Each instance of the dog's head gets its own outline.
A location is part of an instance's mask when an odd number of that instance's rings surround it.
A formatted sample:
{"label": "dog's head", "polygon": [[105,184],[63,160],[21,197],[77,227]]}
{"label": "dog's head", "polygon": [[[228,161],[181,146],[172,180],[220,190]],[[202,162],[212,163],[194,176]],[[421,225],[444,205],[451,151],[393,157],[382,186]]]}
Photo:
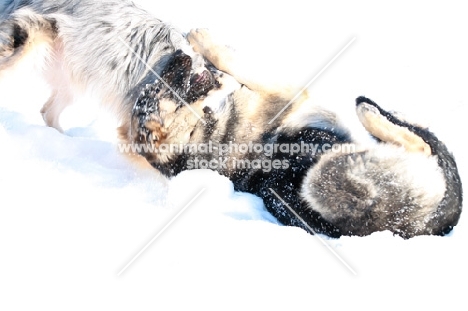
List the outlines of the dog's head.
{"label": "dog's head", "polygon": [[154,83],[159,85],[161,91],[158,95],[159,99],[166,98],[170,98],[177,102],[179,106],[185,104],[191,104],[207,94],[210,91],[218,86],[215,78],[212,72],[205,67],[193,68],[193,62],[192,58],[180,50],[173,53],[162,72],[161,78]]}
{"label": "dog's head", "polygon": [[141,90],[133,108],[132,115],[136,115],[152,113],[156,118],[159,113],[159,121],[164,124],[163,119],[165,113],[171,113],[175,111],[180,107],[190,105],[206,95],[212,90],[219,86],[212,72],[204,66],[194,68],[192,57],[179,50],[170,55],[160,75],[151,83],[146,83],[140,86]]}
{"label": "dog's head", "polygon": [[203,109],[200,105],[211,91],[219,87],[215,74],[215,69],[194,65],[194,59],[180,50],[170,55],[159,77],[152,83],[144,83],[141,87],[132,110],[130,131],[125,131],[127,135],[127,141],[134,143],[151,145],[156,147],[168,140],[173,140],[183,141],[182,135],[190,135],[200,118],[196,119],[198,113],[200,117],[203,113]]}

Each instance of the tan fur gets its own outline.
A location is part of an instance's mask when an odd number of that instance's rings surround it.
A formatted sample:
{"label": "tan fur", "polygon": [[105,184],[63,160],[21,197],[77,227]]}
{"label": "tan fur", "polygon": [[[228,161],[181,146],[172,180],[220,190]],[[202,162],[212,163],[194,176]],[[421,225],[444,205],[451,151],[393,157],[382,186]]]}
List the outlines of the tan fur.
{"label": "tan fur", "polygon": [[[368,132],[382,141],[373,148],[350,148],[350,153],[343,147],[341,152],[327,152],[319,157],[317,163],[311,166],[303,180],[298,194],[306,208],[319,214],[322,219],[336,226],[341,234],[352,235],[367,235],[376,231],[389,230],[405,238],[423,234],[440,234],[451,228],[458,220],[460,212],[461,190],[456,168],[446,151],[426,129],[420,129],[432,145],[406,127],[391,122],[370,103],[360,102],[357,109],[359,119]],[[194,30],[189,35],[189,40],[196,50],[205,56],[218,68],[232,75],[247,87],[234,93],[234,100],[238,106],[242,106],[241,129],[233,135],[239,141],[253,141],[264,132],[271,131],[267,125],[268,119],[262,118],[265,113],[279,111],[296,95],[280,87],[272,89],[255,79],[255,75],[250,75],[251,71],[236,60],[231,50],[221,45],[217,45],[206,30]],[[335,114],[310,103],[307,93],[303,93],[278,119],[277,132],[296,134],[303,126],[333,131],[338,134],[345,132]],[[281,203],[277,202],[269,206],[285,223],[298,225],[287,214]],[[288,181],[272,176],[275,181],[267,184],[280,189],[283,184],[288,185]],[[335,234],[335,229],[325,229],[319,226],[318,230],[323,230],[330,234]],[[268,193],[260,192],[269,202],[273,202]],[[439,161],[447,161],[447,166],[442,168]],[[303,212],[303,216],[309,220],[310,214]],[[303,207],[296,205],[297,211],[303,211]],[[447,193],[447,189],[453,189],[454,193]],[[318,221],[312,217],[311,224]],[[448,200],[452,200],[448,207],[446,205]],[[431,146],[435,147],[433,156]],[[291,194],[289,188],[285,195]]]}
{"label": "tan fur", "polygon": [[362,104],[357,109],[357,113],[360,120],[363,125],[369,133],[383,141],[404,147],[408,152],[421,152],[427,155],[431,155],[431,147],[419,137],[405,128],[399,127],[389,121],[381,115],[375,112],[376,108],[366,104]]}

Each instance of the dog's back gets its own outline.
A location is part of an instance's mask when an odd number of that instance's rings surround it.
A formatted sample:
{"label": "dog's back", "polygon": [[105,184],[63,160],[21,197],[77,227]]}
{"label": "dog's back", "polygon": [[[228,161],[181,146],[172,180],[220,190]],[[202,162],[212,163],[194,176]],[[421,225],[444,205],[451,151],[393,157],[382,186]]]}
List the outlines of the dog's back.
{"label": "dog's back", "polygon": [[59,117],[63,109],[73,101],[75,94],[79,94],[92,90],[106,109],[110,110],[119,119],[118,124],[123,123],[131,111],[131,92],[144,79],[154,81],[161,72],[170,54],[180,49],[192,56],[194,70],[204,67],[203,58],[195,55],[182,33],[170,25],[163,22],[127,0],[80,1],[58,0],[10,0],[1,2],[0,39],[0,71],[18,62],[29,51],[41,47],[43,51],[42,56],[44,64],[44,76],[53,89],[51,97],[42,110],[43,116],[47,125],[60,129]]}

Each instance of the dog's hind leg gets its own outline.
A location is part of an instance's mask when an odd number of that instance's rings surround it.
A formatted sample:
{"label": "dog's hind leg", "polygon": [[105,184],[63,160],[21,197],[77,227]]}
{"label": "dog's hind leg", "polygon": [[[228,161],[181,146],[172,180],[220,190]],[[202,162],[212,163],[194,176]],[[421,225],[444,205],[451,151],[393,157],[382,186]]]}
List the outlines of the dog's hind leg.
{"label": "dog's hind leg", "polygon": [[61,48],[60,40],[57,40],[58,31],[56,22],[53,18],[39,14],[28,8],[22,8],[12,13],[4,20],[0,24],[0,74],[3,69],[8,69],[28,58],[27,67],[31,66],[31,70],[39,72],[52,87],[52,95],[42,108],[41,113],[47,126],[53,127],[60,131],[59,118],[61,113],[67,105],[71,104],[73,97],[70,88],[71,83],[69,78],[63,67],[63,59]]}
{"label": "dog's hind leg", "polygon": [[56,129],[62,133],[62,128],[61,128],[59,119],[61,114],[65,108],[69,105],[73,103],[73,98],[70,93],[68,88],[65,85],[64,88],[59,90],[54,90],[53,93],[49,99],[44,105],[40,111],[42,115],[44,121],[47,126],[52,127]]}

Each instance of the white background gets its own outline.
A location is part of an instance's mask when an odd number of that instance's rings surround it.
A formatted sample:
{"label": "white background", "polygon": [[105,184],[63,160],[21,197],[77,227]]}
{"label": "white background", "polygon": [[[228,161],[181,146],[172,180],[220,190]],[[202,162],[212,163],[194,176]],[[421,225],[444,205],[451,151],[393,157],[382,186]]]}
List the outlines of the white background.
{"label": "white background", "polygon": [[[325,241],[358,273],[353,274],[316,238],[297,228],[280,226],[264,209],[261,201],[254,196],[234,192],[228,180],[210,171],[188,171],[169,181],[156,172],[136,165],[117,152],[115,146],[97,138],[79,123],[82,114],[67,113],[70,124],[65,135],[43,125],[38,112],[48,91],[45,85],[26,67],[0,75],[0,310],[264,310],[271,309],[304,310],[327,309],[393,310],[397,309],[460,310],[466,303],[467,251],[468,234],[465,214],[448,237],[419,237],[406,241],[385,232],[363,238],[351,237]],[[285,81],[305,85],[354,37],[354,42],[309,89],[314,103],[334,109],[358,137],[365,137],[354,113],[354,98],[363,94],[390,110],[398,110],[430,126],[455,154],[463,181],[467,176],[464,126],[466,122],[468,55],[466,10],[463,2],[395,1],[384,5],[369,1],[328,1],[326,5],[313,2],[291,1],[276,3],[245,1],[167,1],[159,4],[141,0],[141,4],[156,16],[185,31],[197,27],[208,27],[222,40]],[[203,188],[201,196],[119,277],[118,272]]]}

